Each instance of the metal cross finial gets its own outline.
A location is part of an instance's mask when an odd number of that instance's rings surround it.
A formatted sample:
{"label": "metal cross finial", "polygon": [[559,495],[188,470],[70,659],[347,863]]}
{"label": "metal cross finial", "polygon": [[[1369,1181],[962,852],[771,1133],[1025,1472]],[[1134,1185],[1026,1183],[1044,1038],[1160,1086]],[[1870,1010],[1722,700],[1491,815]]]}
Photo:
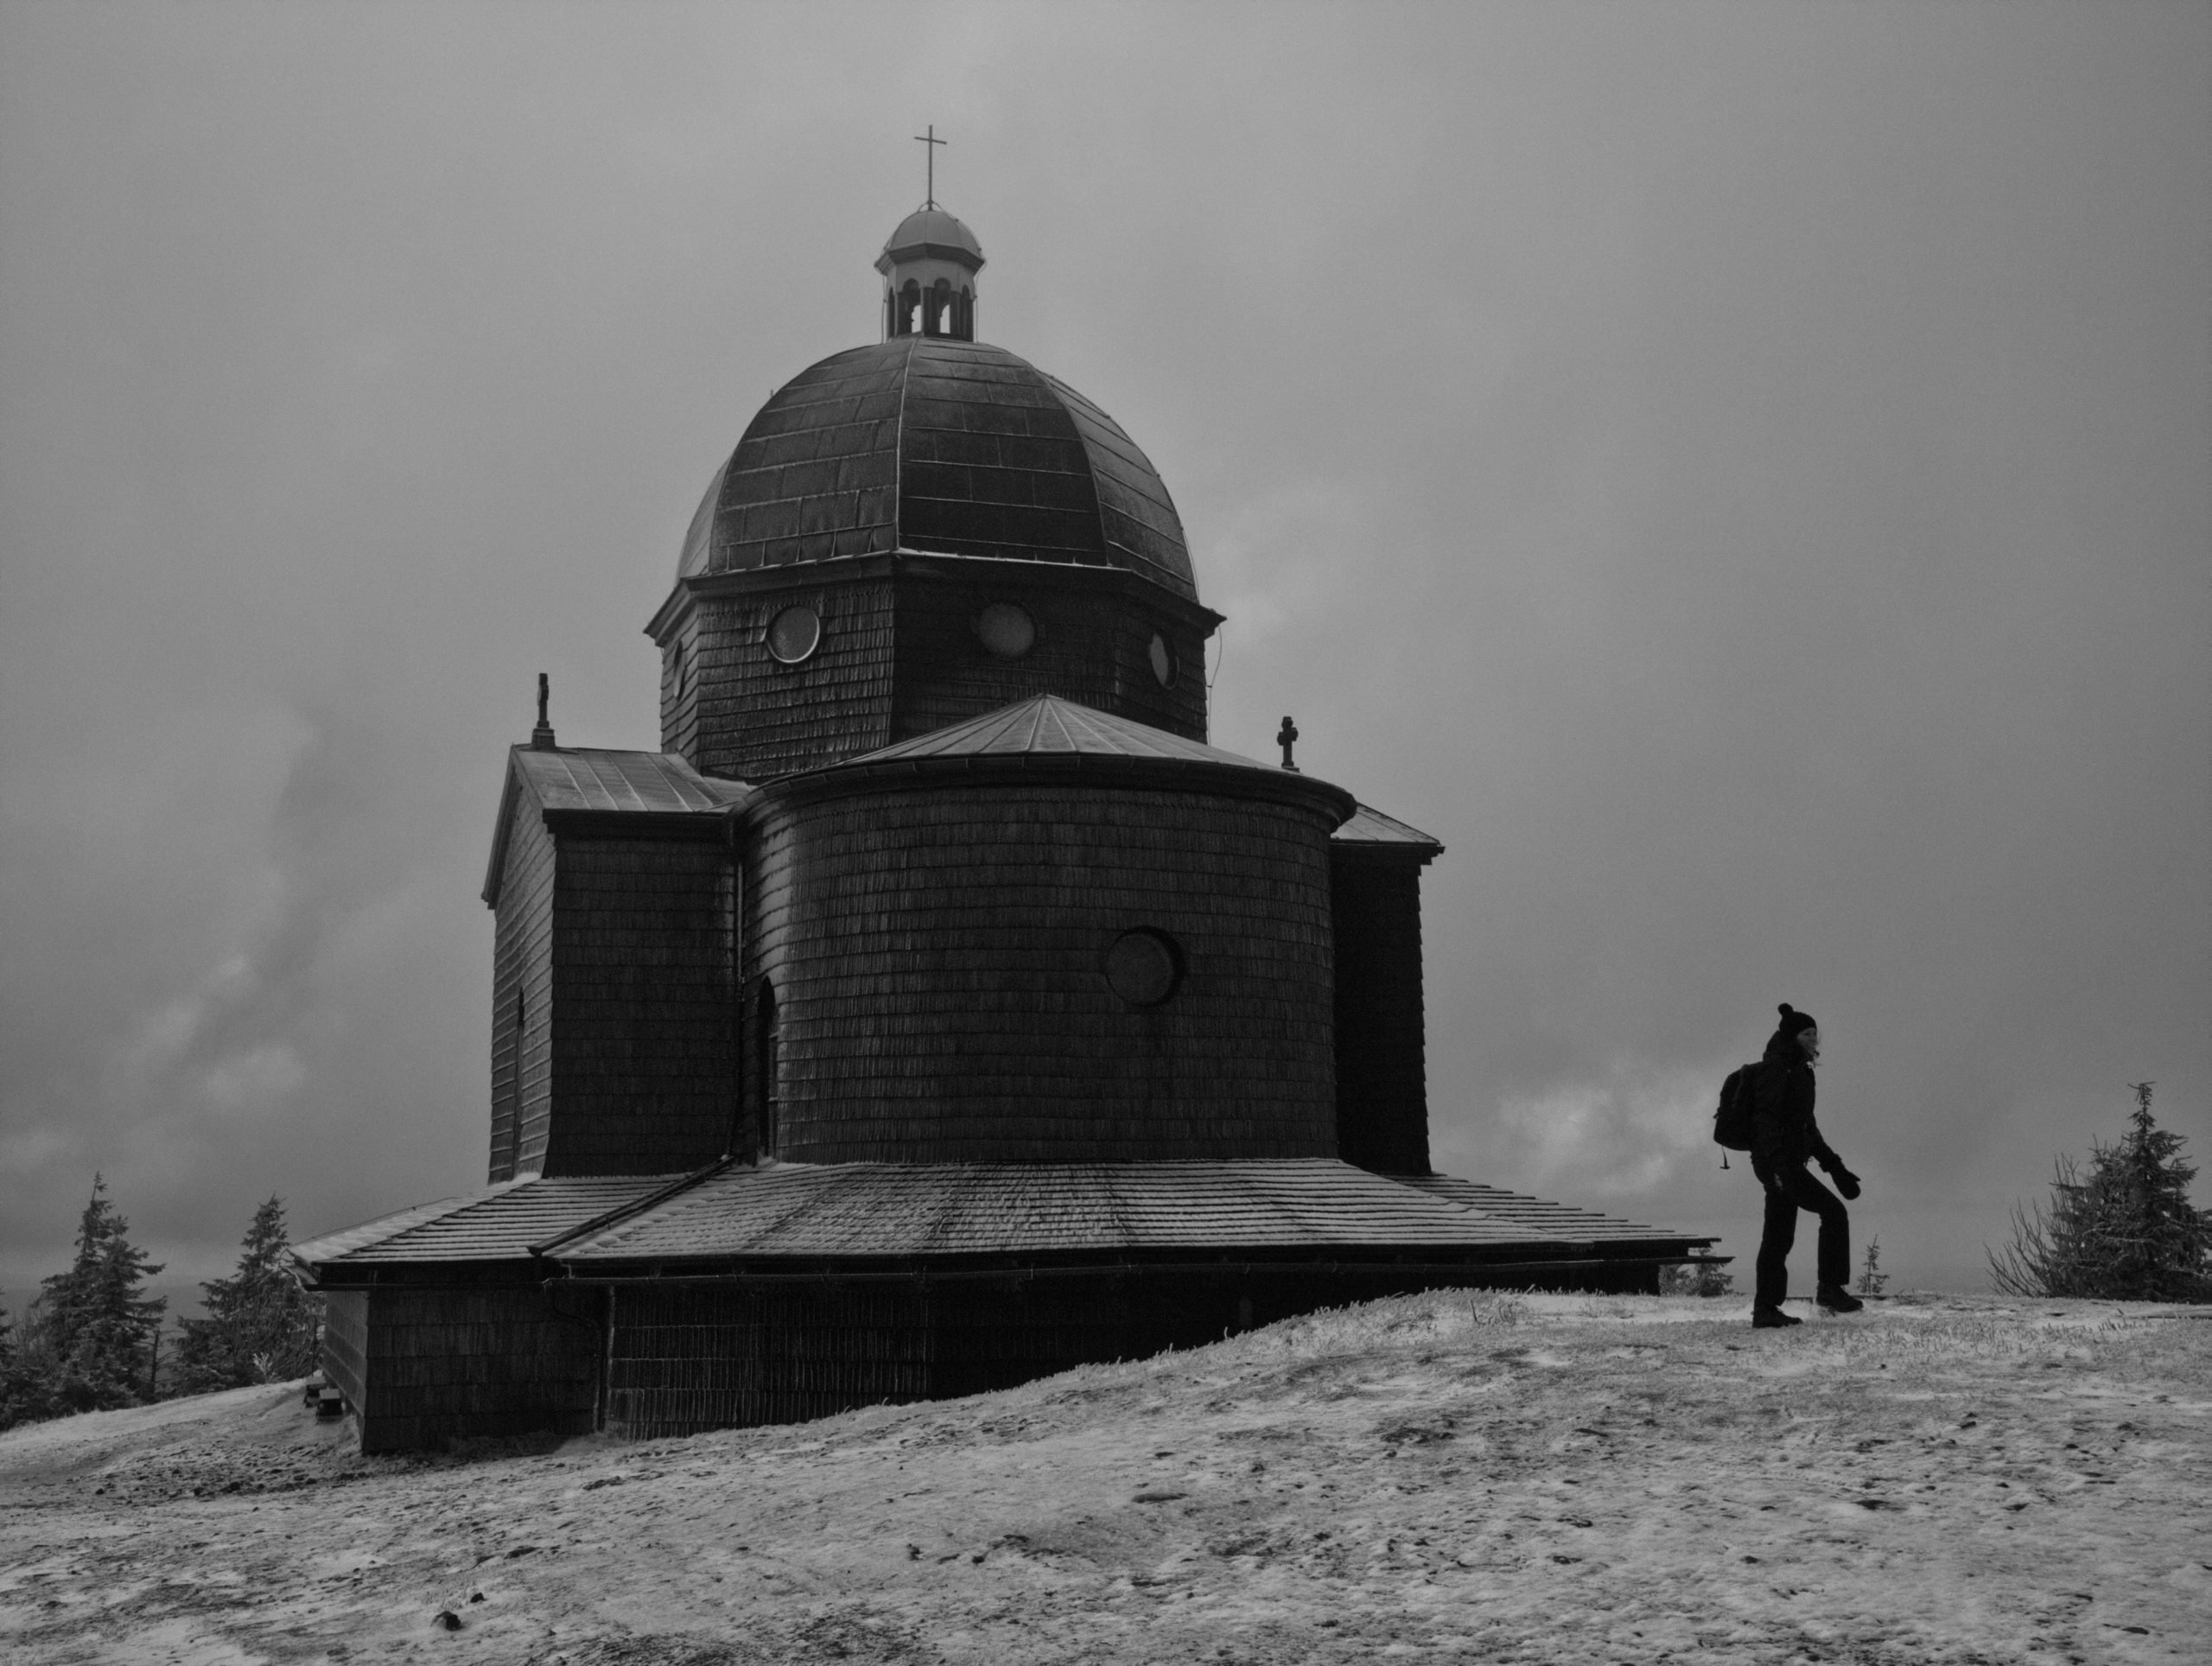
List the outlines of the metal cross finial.
{"label": "metal cross finial", "polygon": [[1282,749],[1282,768],[1298,773],[1298,767],[1293,760],[1293,748],[1300,733],[1290,716],[1287,715],[1283,717],[1281,728],[1276,738]]}
{"label": "metal cross finial", "polygon": [[928,163],[927,176],[927,199],[924,207],[935,209],[933,176],[934,149],[946,145],[950,142],[935,139],[933,124],[930,124],[925,136],[913,136],[916,142],[921,142],[930,148],[925,150]]}

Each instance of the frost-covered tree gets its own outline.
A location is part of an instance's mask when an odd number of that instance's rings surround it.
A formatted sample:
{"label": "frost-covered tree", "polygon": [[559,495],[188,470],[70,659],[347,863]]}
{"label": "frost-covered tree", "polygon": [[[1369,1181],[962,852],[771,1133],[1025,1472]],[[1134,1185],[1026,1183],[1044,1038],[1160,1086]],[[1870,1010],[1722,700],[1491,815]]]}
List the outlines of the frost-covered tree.
{"label": "frost-covered tree", "polygon": [[303,1291],[291,1269],[288,1228],[281,1199],[272,1197],[258,1207],[246,1231],[234,1275],[201,1285],[206,1316],[183,1319],[175,1392],[194,1393],[287,1380],[307,1374],[315,1364],[321,1303]]}
{"label": "frost-covered tree", "polygon": [[1883,1297],[1891,1276],[1880,1268],[1878,1235],[1870,1237],[1865,1250],[1863,1264],[1859,1279],[1858,1294],[1866,1298],[1878,1299]]}
{"label": "frost-covered tree", "polygon": [[2182,1137],[2156,1126],[2151,1110],[2152,1083],[2132,1084],[2138,1102],[2127,1132],[2115,1147],[2094,1144],[2085,1175],[2068,1155],[2057,1159],[2050,1208],[2015,1208],[2012,1244],[1989,1254],[1993,1281],[1999,1290],[2013,1294],[2196,1302],[2212,1301],[2212,1211],[2194,1208],[2188,1194],[2196,1170],[2181,1158]]}
{"label": "frost-covered tree", "polygon": [[21,1420],[140,1404],[150,1397],[155,1341],[166,1303],[143,1293],[144,1279],[162,1269],[128,1240],[128,1224],[105,1194],[104,1180],[96,1174],[92,1195],[81,1216],[72,1268],[45,1280],[27,1318],[15,1365],[22,1389]]}
{"label": "frost-covered tree", "polygon": [[1711,1298],[1730,1294],[1732,1278],[1727,1269],[1709,1260],[1694,1260],[1663,1267],[1660,1275],[1660,1294],[1669,1295],[1692,1295]]}

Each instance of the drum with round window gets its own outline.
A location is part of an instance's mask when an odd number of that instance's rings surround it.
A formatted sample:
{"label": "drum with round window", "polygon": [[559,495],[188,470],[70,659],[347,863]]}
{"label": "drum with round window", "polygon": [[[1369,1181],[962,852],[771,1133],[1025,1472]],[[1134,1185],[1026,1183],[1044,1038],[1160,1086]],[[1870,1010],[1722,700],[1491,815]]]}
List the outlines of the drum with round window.
{"label": "drum with round window", "polygon": [[1026,609],[1008,602],[993,602],[983,608],[975,621],[976,633],[986,649],[997,658],[1014,659],[1028,654],[1037,638],[1034,620]]}
{"label": "drum with round window", "polygon": [[792,665],[807,660],[817,652],[822,639],[822,620],[814,608],[803,604],[786,607],[775,614],[767,626],[766,644],[771,655],[780,663]]}

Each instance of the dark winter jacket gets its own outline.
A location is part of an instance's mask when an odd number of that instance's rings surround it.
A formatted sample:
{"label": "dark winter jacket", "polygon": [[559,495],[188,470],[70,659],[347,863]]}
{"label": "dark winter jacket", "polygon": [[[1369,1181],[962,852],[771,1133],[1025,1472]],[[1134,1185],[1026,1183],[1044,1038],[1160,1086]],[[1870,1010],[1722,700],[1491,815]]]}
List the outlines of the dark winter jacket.
{"label": "dark winter jacket", "polygon": [[1753,1100],[1752,1151],[1755,1159],[1776,1164],[1800,1164],[1813,1159],[1832,1172],[1841,1167],[1841,1160],[1824,1141],[1815,1117],[1815,1074],[1796,1038],[1777,1030],[1764,1048]]}

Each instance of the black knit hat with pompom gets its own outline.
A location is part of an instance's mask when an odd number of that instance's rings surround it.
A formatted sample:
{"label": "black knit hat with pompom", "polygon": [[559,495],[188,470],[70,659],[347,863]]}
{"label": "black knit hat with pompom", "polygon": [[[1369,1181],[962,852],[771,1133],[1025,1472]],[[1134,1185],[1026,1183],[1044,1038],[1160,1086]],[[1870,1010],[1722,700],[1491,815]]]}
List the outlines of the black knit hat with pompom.
{"label": "black knit hat with pompom", "polygon": [[1779,1011],[1781,1015],[1780,1030],[1783,1035],[1795,1036],[1806,1030],[1817,1027],[1817,1022],[1809,1014],[1795,1009],[1788,1003],[1780,1003]]}

